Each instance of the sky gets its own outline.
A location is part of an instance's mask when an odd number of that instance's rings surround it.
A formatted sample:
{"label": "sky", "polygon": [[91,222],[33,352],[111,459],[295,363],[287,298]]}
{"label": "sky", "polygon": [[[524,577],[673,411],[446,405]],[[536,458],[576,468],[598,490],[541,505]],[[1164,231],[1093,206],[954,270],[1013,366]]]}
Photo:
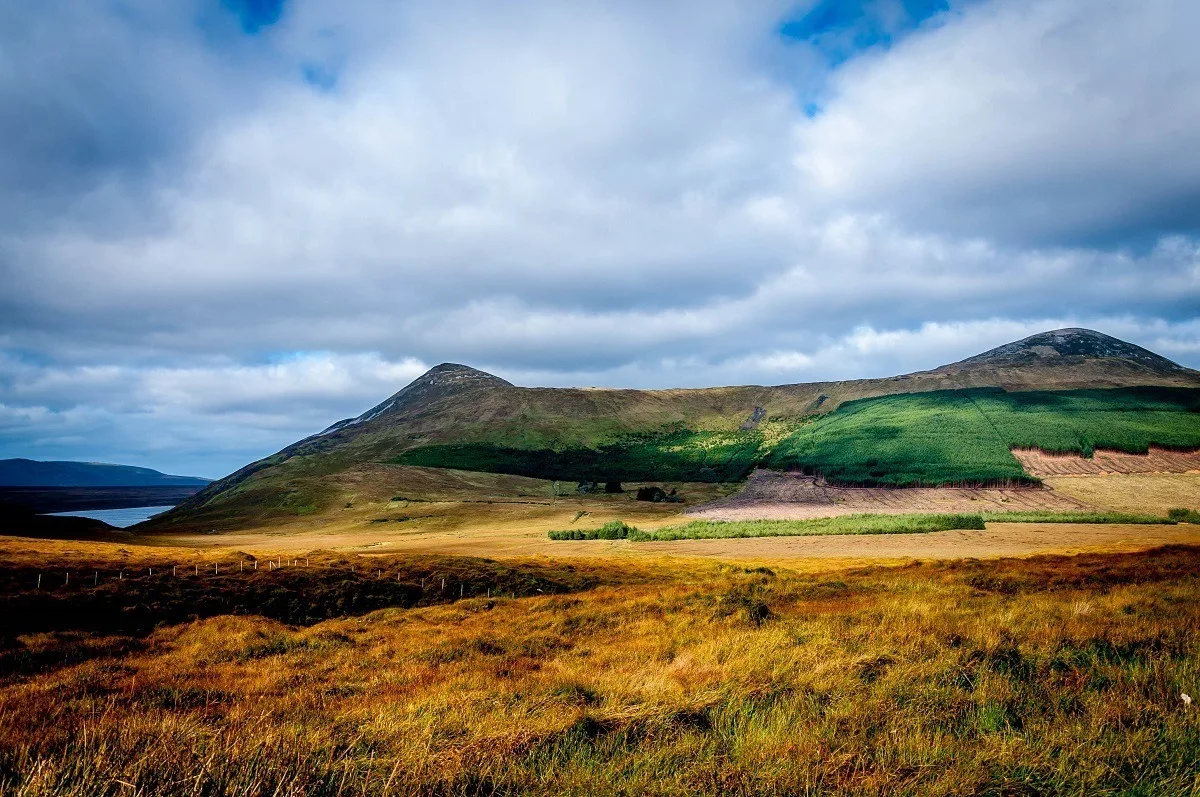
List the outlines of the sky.
{"label": "sky", "polygon": [[353,0],[43,0],[0,4],[0,457],[109,461],[215,478],[372,406],[439,362],[464,362],[523,385],[649,387],[769,384],[884,376],[938,366],[1042,330],[1082,325],[1135,342],[1191,367],[1200,367],[1200,72],[1195,43],[1200,5],[1192,0],[559,1]]}

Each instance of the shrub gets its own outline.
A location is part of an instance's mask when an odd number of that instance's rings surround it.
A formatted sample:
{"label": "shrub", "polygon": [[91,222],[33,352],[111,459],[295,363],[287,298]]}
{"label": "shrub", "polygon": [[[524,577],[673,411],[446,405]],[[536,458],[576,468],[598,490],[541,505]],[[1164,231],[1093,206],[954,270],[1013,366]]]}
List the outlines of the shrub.
{"label": "shrub", "polygon": [[553,540],[594,540],[637,539],[644,533],[618,519],[607,523],[597,529],[580,529],[558,530],[548,532],[548,537]]}

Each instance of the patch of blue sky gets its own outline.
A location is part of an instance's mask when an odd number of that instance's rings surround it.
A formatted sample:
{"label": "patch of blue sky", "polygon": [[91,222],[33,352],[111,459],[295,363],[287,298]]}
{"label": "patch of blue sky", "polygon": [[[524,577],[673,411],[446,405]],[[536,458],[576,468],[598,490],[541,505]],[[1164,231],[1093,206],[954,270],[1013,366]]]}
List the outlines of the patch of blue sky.
{"label": "patch of blue sky", "polygon": [[779,35],[786,40],[805,43],[817,49],[834,68],[865,51],[880,47],[887,48],[928,21],[952,9],[948,0],[819,0],[813,5],[807,6],[802,14],[786,20],[780,25]]}
{"label": "patch of blue sky", "polygon": [[300,69],[303,80],[309,85],[321,91],[327,92],[335,89],[338,81],[339,71],[336,66],[329,64],[310,62],[301,64]]}
{"label": "patch of blue sky", "polygon": [[225,9],[236,16],[244,33],[251,35],[255,35],[278,22],[282,16],[286,0],[222,0],[222,4]]}

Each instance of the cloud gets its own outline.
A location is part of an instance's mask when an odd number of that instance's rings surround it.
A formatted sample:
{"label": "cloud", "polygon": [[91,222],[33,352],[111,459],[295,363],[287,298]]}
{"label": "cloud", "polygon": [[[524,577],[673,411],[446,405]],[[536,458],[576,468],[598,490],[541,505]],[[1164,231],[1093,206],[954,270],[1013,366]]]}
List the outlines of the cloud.
{"label": "cloud", "polygon": [[890,51],[873,53],[848,65],[833,77],[826,111],[797,129],[796,164],[822,196],[841,205],[885,212],[919,228],[1026,244],[1071,243],[1106,246],[1150,240],[1172,233],[1194,234],[1200,225],[1200,164],[1191,154],[1200,121],[1200,67],[1192,32],[1200,21],[1200,6],[1183,0],[1117,0],[1102,4],[1061,0],[1014,0],[981,4],[945,18],[944,24],[909,38]]}
{"label": "cloud", "polygon": [[1196,14],[1186,2],[877,2],[847,21],[789,38],[781,29],[830,3],[511,3],[294,0],[266,3],[56,0],[0,10],[0,355],[0,401],[6,409],[0,452],[107,458],[215,474],[370,407],[437,361],[469,362],[522,384],[644,386],[764,383],[876,376],[934,366],[1057,324],[1095,326],[1198,366],[1200,275],[1199,172],[1189,151],[1200,130],[1200,86],[1184,23]]}

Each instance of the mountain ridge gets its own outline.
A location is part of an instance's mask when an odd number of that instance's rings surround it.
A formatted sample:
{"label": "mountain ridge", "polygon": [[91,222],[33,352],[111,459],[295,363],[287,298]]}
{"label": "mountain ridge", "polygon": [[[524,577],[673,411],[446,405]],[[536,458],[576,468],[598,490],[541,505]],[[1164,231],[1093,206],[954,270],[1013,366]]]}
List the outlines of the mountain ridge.
{"label": "mountain ridge", "polygon": [[[750,435],[762,441],[855,400],[901,394],[982,388],[1010,391],[1083,390],[1136,387],[1200,388],[1200,374],[1138,347],[1090,330],[1054,330],[1001,346],[971,358],[931,370],[885,378],[777,385],[655,390],[520,387],[468,365],[441,363],[357,418],[340,421],[214,483],[153,524],[169,525],[192,514],[215,522],[245,520],[245,506],[306,507],[332,491],[345,474],[372,464],[405,462],[428,466],[438,451],[467,446],[476,458],[451,457],[447,462],[483,462],[478,468],[460,464],[438,466],[482,470],[497,452],[573,452],[584,455],[565,462],[587,462],[589,454],[621,441],[649,436],[666,441],[673,435],[689,434],[687,445],[701,445],[699,434],[718,450]],[[743,428],[755,416],[763,422]],[[412,451],[428,453],[414,460]]]}
{"label": "mountain ridge", "polygon": [[22,458],[0,459],[0,487],[142,487],[165,486],[198,486],[211,484],[212,480],[203,478],[166,474],[150,468],[106,463],[71,461],[41,461]]}

